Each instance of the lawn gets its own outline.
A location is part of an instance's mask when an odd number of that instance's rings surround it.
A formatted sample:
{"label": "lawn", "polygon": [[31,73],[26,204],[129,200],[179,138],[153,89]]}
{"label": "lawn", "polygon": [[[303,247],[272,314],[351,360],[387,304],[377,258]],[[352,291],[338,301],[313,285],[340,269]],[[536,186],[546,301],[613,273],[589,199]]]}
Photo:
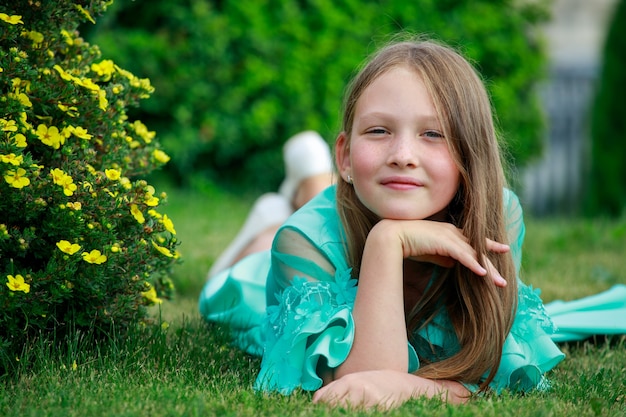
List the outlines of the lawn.
{"label": "lawn", "polygon": [[[252,201],[250,197],[229,195],[210,186],[196,185],[195,191],[168,189],[169,203],[166,212],[173,219],[182,244],[179,249],[185,262],[176,269],[174,278],[178,289],[177,298],[152,311],[165,325],[139,330],[128,338],[114,338],[95,347],[89,344],[89,336],[79,334],[66,341],[64,349],[59,350],[42,343],[30,347],[22,372],[1,378],[0,416],[214,416],[309,415],[314,416],[376,414],[335,409],[311,404],[309,393],[298,392],[288,397],[255,393],[251,388],[260,360],[230,347],[225,329],[202,322],[197,313],[197,297],[210,264],[237,231]],[[626,416],[626,338],[615,337],[561,345],[568,358],[549,374],[552,385],[551,391],[530,394],[523,397],[507,395],[477,399],[464,406],[449,406],[433,400],[414,400],[386,414],[392,416],[426,415],[431,416]],[[559,299],[569,300],[602,291],[617,283],[626,283],[626,274],[623,270],[626,241],[626,219],[611,221],[568,219],[527,219],[527,237],[524,250],[523,280],[541,289],[544,302]]]}

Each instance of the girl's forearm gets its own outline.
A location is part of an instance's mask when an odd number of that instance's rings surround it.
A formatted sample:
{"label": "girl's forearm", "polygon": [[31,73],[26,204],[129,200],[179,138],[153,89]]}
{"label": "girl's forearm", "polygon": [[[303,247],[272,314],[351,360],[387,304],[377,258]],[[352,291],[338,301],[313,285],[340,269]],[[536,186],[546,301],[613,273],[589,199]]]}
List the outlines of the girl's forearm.
{"label": "girl's forearm", "polygon": [[403,294],[403,257],[400,239],[394,233],[392,226],[383,222],[374,227],[370,233],[365,246],[360,273],[358,289],[353,312],[355,323],[355,336],[353,346],[347,359],[335,372],[334,379],[349,373],[370,370],[396,370],[406,372],[408,367],[408,354]]}

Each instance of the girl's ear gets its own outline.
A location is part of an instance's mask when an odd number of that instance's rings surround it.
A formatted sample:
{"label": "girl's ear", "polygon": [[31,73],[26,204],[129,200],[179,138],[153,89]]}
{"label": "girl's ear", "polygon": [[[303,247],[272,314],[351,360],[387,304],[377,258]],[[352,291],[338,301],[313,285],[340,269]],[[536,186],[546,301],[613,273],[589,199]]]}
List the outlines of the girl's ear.
{"label": "girl's ear", "polygon": [[344,181],[348,182],[348,177],[351,173],[351,165],[349,147],[349,141],[346,132],[341,132],[338,136],[335,142],[335,160],[338,172]]}

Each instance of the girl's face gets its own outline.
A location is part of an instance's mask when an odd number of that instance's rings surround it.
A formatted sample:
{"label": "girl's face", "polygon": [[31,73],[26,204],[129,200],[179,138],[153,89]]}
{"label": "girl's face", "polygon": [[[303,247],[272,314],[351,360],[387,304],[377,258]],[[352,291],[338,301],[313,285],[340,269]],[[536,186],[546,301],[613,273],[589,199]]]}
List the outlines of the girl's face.
{"label": "girl's face", "polygon": [[341,133],[336,144],[337,165],[344,180],[351,176],[357,196],[366,207],[381,218],[404,220],[427,219],[445,220],[446,209],[459,187],[460,173],[451,156],[431,99],[422,80],[416,73],[405,67],[396,67],[382,74],[365,89],[356,104],[351,136]]}

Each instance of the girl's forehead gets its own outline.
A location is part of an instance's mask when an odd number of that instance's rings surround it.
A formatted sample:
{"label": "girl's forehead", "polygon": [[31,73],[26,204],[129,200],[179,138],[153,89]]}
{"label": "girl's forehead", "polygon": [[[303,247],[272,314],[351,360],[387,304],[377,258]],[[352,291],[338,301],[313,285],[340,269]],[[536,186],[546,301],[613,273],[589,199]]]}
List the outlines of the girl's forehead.
{"label": "girl's forehead", "polygon": [[426,102],[431,105],[433,101],[431,91],[424,82],[420,74],[404,66],[397,66],[379,74],[363,89],[356,102],[356,110],[367,104],[372,105],[376,103],[382,106],[394,104],[402,99],[407,100],[415,99],[420,103]]}

